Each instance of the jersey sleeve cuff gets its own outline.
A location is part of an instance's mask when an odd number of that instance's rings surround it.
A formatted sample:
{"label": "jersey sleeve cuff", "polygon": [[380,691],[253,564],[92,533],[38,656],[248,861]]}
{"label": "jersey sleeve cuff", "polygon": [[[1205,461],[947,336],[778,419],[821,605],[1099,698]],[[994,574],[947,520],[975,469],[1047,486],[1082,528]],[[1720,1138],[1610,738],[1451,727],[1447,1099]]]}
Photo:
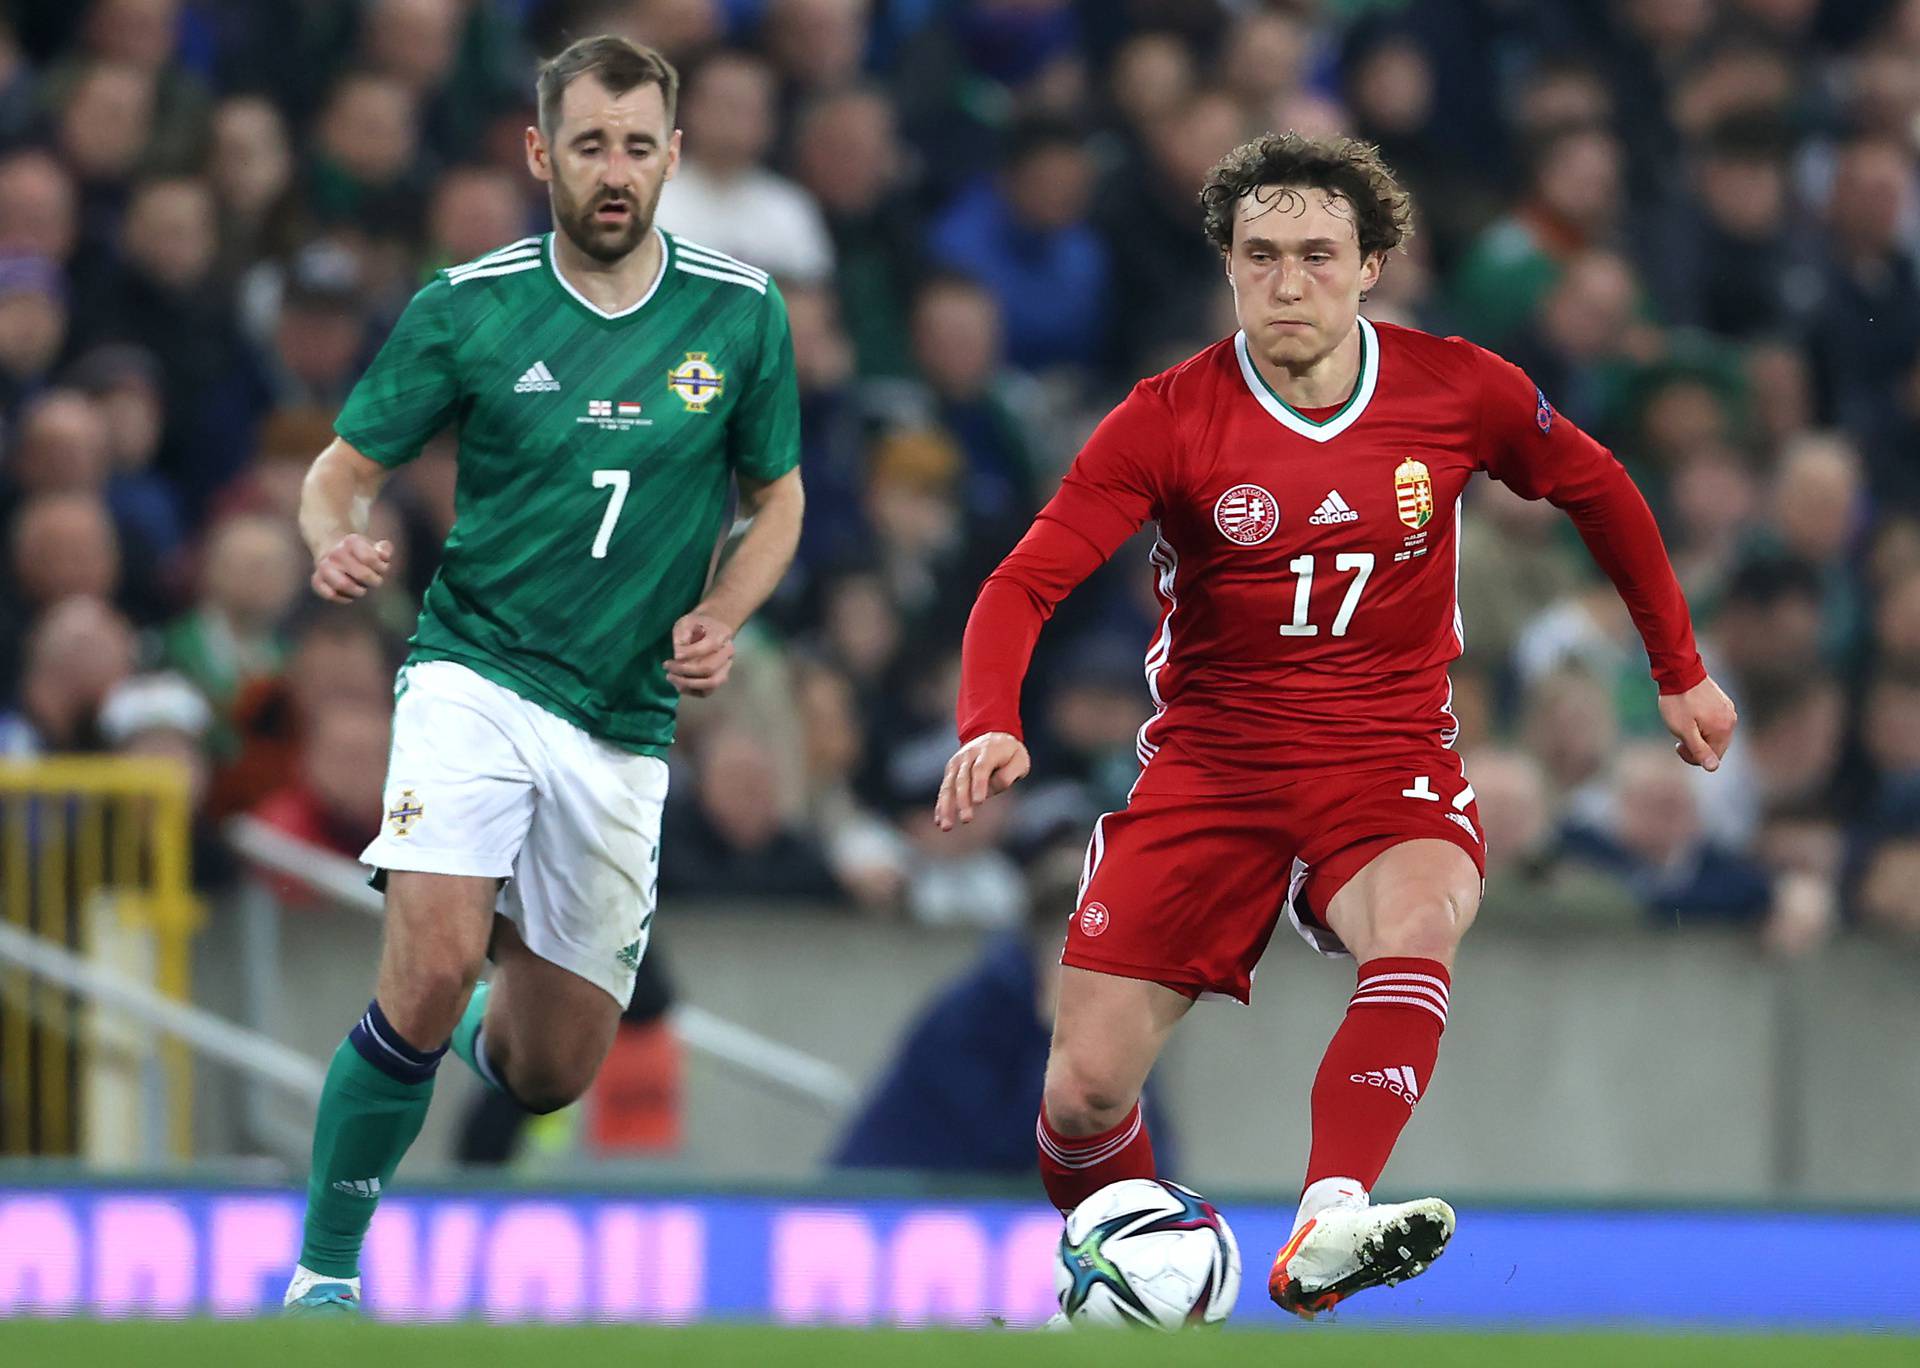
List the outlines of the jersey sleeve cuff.
{"label": "jersey sleeve cuff", "polygon": [[334,430],[336,435],[360,453],[377,464],[390,469],[396,468],[415,458],[419,453],[419,447],[410,451],[362,434],[336,424]]}
{"label": "jersey sleeve cuff", "polygon": [[1687,692],[1705,680],[1708,673],[1701,658],[1696,654],[1684,666],[1656,668],[1654,674],[1661,696],[1677,695]]}

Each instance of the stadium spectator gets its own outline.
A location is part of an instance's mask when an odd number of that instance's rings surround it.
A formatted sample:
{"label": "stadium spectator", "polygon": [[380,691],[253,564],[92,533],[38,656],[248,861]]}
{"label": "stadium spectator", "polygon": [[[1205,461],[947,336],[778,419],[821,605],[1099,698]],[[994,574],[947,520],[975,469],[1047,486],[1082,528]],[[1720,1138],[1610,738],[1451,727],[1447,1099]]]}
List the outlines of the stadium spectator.
{"label": "stadium spectator", "polygon": [[966,466],[958,487],[964,510],[982,534],[1002,532],[1035,495],[1040,474],[1029,417],[1035,405],[1017,373],[1006,368],[1000,310],[991,292],[966,277],[937,272],[922,283],[912,310],[912,357],[922,386],[875,387],[882,406],[900,426],[942,429],[958,443]]}
{"label": "stadium spectator", "polygon": [[[153,82],[153,113],[146,156],[165,168],[188,165],[201,153],[209,99],[197,75],[174,60],[182,25],[180,0],[95,0],[87,6],[80,33],[82,47],[72,60],[73,67],[89,59],[121,65]],[[58,101],[70,70],[57,62],[48,72],[49,96]]]}
{"label": "stadium spectator", "polygon": [[0,16],[0,145],[10,144],[26,132],[38,113],[40,101],[34,69],[20,49],[16,33],[9,19]]}
{"label": "stadium spectator", "polygon": [[1772,889],[1764,871],[1745,857],[1710,840],[1704,831],[1696,789],[1686,771],[1675,765],[1669,744],[1650,742],[1630,745],[1616,758],[1611,786],[1611,813],[1601,827],[1577,821],[1565,832],[1568,856],[1621,878],[1640,901],[1644,917],[1653,925],[1680,928],[1717,923],[1758,925],[1770,909]]}
{"label": "stadium spectator", "polygon": [[854,785],[865,757],[866,741],[858,716],[854,691],[845,675],[823,662],[803,660],[796,665],[794,684],[803,742],[806,819],[838,883],[862,910],[882,914],[898,907],[905,886],[907,849],[897,833],[863,804]]}
{"label": "stadium spectator", "polygon": [[316,710],[306,726],[295,773],[253,807],[251,814],[270,826],[314,846],[353,859],[378,832],[383,819],[382,786],[389,743],[389,723],[385,712],[344,701],[324,704]]}
{"label": "stadium spectator", "polygon": [[[941,1172],[1025,1174],[1033,1163],[1033,1124],[1046,1064],[1064,917],[1070,913],[1085,854],[1076,843],[1048,849],[1028,875],[1025,901],[1033,909],[1019,928],[994,937],[971,966],[937,993],[916,1019],[872,1091],[835,1146],[833,1164],[846,1168],[886,1168]],[[1146,1104],[1157,1154],[1168,1164],[1175,1138],[1150,1096]]]}
{"label": "stadium spectator", "polygon": [[908,151],[900,145],[894,110],[878,89],[856,87],[821,95],[801,108],[794,137],[793,165],[798,182],[817,200],[831,240],[835,266],[833,284],[862,376],[897,375],[907,369],[907,307],[923,267],[919,217],[908,190]]}
{"label": "stadium spectator", "polygon": [[290,630],[293,640],[284,668],[278,675],[252,680],[241,687],[231,710],[239,745],[232,759],[220,755],[208,807],[216,817],[248,810],[287,781],[299,765],[313,718],[328,705],[351,705],[366,713],[385,717],[391,710],[395,661],[392,647],[370,616],[337,612],[312,614]]}
{"label": "stadium spectator", "polygon": [[419,101],[402,81],[365,70],[350,71],[336,82],[318,118],[306,172],[305,195],[307,207],[321,224],[377,224],[410,235],[418,229],[425,192],[425,175],[420,159]]}
{"label": "stadium spectator", "polygon": [[132,194],[120,237],[123,265],[96,275],[76,300],[74,331],[81,345],[123,341],[143,347],[160,361],[169,431],[162,465],[190,495],[189,517],[197,514],[203,498],[245,463],[258,396],[254,365],[234,316],[229,295],[214,276],[219,240],[215,204],[208,183],[194,176],[167,176],[143,182]]}
{"label": "stadium spectator", "polygon": [[1909,149],[1891,140],[1866,138],[1845,144],[1838,153],[1826,208],[1826,253],[1819,294],[1809,322],[1809,345],[1824,418],[1856,431],[1879,431],[1896,420],[1898,385],[1920,357],[1920,276],[1903,233],[1902,216],[1915,195],[1914,157]]}
{"label": "stadium spectator", "polygon": [[[1219,254],[1196,228],[1192,211],[1193,188],[1239,130],[1239,114],[1232,100],[1215,90],[1182,97],[1174,108],[1138,128],[1137,143],[1105,178],[1096,203],[1096,220],[1112,257],[1111,355],[1107,359],[1113,374],[1127,383],[1182,358],[1208,338],[1223,269]],[[1130,91],[1123,96],[1129,106],[1160,97]]]}
{"label": "stadium spectator", "polygon": [[831,903],[841,892],[813,839],[783,812],[779,775],[763,742],[743,728],[727,726],[702,738],[691,782],[671,789],[662,828],[661,846],[673,853],[661,862],[660,892],[694,898],[735,900],[747,898]]}
{"label": "stadium spectator", "polygon": [[222,101],[212,115],[207,173],[218,206],[223,274],[236,281],[258,258],[280,255],[295,248],[299,229],[294,193],[295,161],[284,118],[272,101],[262,95],[238,95]]}
{"label": "stadium spectator", "polygon": [[785,289],[801,408],[802,471],[811,503],[803,528],[798,564],[802,572],[813,577],[861,558],[872,543],[862,504],[866,474],[865,443],[867,425],[865,407],[855,387],[855,350],[841,323],[834,294],[826,287],[794,282]]}
{"label": "stadium spectator", "polygon": [[23,398],[32,393],[46,378],[64,347],[69,326],[65,285],[56,267],[44,257],[0,254],[0,420],[11,419]]}
{"label": "stadium spectator", "polygon": [[230,758],[235,751],[234,707],[249,682],[277,678],[286,663],[287,643],[280,630],[304,584],[304,564],[289,525],[262,514],[241,514],[218,523],[208,532],[201,576],[202,592],[194,607],[166,627],[161,639],[166,662],[189,680],[213,703],[218,724],[210,736],[221,756]]}
{"label": "stadium spectator", "polygon": [[803,189],[765,167],[775,136],[775,77],[765,61],[745,53],[722,50],[688,73],[681,96],[680,123],[685,135],[680,170],[662,191],[658,214],[660,226],[708,248],[733,256],[778,276],[816,283],[828,279],[834,267],[833,247],[820,211]]}
{"label": "stadium spectator", "polygon": [[946,266],[977,278],[996,298],[1005,322],[1007,355],[1015,365],[1035,370],[1064,365],[1092,367],[1101,359],[1111,265],[1106,247],[1089,223],[1095,168],[1082,136],[1065,120],[1035,119],[1012,130],[1002,172],[968,186],[929,228],[929,247]]}
{"label": "stadium spectator", "polygon": [[118,590],[121,571],[120,547],[108,509],[98,494],[84,492],[40,494],[17,505],[8,530],[11,576],[0,592],[0,677],[13,681],[20,666],[24,640],[35,619],[48,608],[69,597],[80,596],[111,601]]}
{"label": "stadium spectator", "polygon": [[1920,837],[1905,835],[1882,842],[1872,848],[1855,893],[1860,922],[1871,929],[1910,944],[1920,939]]}
{"label": "stadium spectator", "polygon": [[141,547],[151,558],[151,571],[159,581],[150,586],[151,596],[158,602],[171,595],[174,559],[184,548],[186,532],[175,486],[153,469],[165,430],[165,405],[160,367],[152,354],[136,346],[106,345],[84,354],[63,372],[63,379],[91,399],[106,424],[108,469],[105,494],[116,523],[129,543]]}
{"label": "stadium spectator", "polygon": [[1523,750],[1491,747],[1472,751],[1467,760],[1488,847],[1487,889],[1480,908],[1489,926],[1519,929],[1624,928],[1644,918],[1640,901],[1616,875],[1590,865],[1567,860],[1560,849],[1554,806],[1544,769]]}
{"label": "stadium spectator", "polygon": [[1460,263],[1450,291],[1455,325],[1462,331],[1490,346],[1500,347],[1514,335],[1570,259],[1583,250],[1613,245],[1624,203],[1623,156],[1619,142],[1604,128],[1579,126],[1548,133],[1527,155],[1529,190],[1519,205],[1483,231]]}
{"label": "stadium spectator", "polygon": [[841,90],[858,80],[866,53],[874,5],[871,0],[766,0],[760,31],[761,42],[787,88],[786,109],[791,112],[796,101],[808,96]]}
{"label": "stadium spectator", "polygon": [[360,292],[359,263],[350,251],[316,245],[301,252],[290,269],[272,331],[272,355],[267,379],[275,404],[315,407],[334,412],[345,398],[364,363],[365,322]]}
{"label": "stadium spectator", "polygon": [[0,758],[29,759],[42,754],[99,749],[101,739],[98,730],[99,710],[112,691],[135,670],[136,641],[128,623],[100,598],[77,594],[54,605],[37,622],[26,640],[14,711],[0,714]]}
{"label": "stadium spectator", "polygon": [[1655,233],[1646,256],[1664,316],[1672,323],[1703,327],[1716,334],[1739,339],[1774,333],[1790,325],[1816,288],[1805,215],[1797,214],[1786,159],[1791,143],[1787,128],[1770,118],[1738,115],[1709,129],[1693,160],[1690,191],[1667,211],[1664,229]]}
{"label": "stadium spectator", "polygon": [[59,161],[45,150],[29,147],[8,153],[0,162],[0,254],[40,257],[64,270],[71,264],[78,236],[76,196],[72,178]]}
{"label": "stadium spectator", "polygon": [[435,267],[460,264],[524,237],[534,226],[520,182],[507,172],[492,166],[467,165],[451,168],[436,181],[427,224],[427,262]]}
{"label": "stadium spectator", "polygon": [[1877,673],[1870,681],[1862,704],[1861,739],[1872,782],[1863,813],[1866,830],[1879,833],[1920,830],[1920,675],[1890,667]]}
{"label": "stadium spectator", "polygon": [[125,204],[125,193],[136,175],[145,168],[155,117],[155,82],[151,74],[117,63],[91,62],[76,71],[60,105],[55,130],[56,149],[75,178],[80,191],[81,244],[95,251],[110,248],[112,230]]}

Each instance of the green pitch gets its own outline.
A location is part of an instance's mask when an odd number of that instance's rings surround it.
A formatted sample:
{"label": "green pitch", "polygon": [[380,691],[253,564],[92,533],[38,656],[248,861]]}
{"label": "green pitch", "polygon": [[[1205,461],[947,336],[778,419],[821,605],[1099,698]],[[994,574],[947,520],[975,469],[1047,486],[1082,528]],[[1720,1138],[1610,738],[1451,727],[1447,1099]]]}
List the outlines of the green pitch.
{"label": "green pitch", "polygon": [[1171,1368],[1302,1363],[1318,1368],[1410,1363],[1432,1368],[1615,1368],[1619,1365],[1748,1368],[1842,1368],[1920,1363],[1920,1337],[1700,1335],[1601,1333],[1568,1335],[1435,1333],[1409,1336],[1326,1324],[1282,1334],[1256,1332],[1166,1337],[1136,1332],[1054,1335],[1006,1333],[791,1330],[754,1326],[707,1326],[674,1330],[641,1327],[417,1326],[271,1320],[229,1323],[0,1322],[0,1363],[49,1368],[135,1364],[143,1368],[213,1368],[217,1365],[269,1365],[273,1368],[387,1368],[535,1367],[632,1368],[935,1368],[977,1364],[1003,1368]]}

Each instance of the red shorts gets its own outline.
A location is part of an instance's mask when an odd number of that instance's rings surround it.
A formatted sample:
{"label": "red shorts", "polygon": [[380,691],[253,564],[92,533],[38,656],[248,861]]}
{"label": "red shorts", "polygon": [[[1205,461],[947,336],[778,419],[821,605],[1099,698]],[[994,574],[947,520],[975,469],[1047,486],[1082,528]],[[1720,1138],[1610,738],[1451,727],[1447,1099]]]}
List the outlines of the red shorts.
{"label": "red shorts", "polygon": [[1275,789],[1234,796],[1135,795],[1124,810],[1101,817],[1094,830],[1062,960],[1068,966],[1157,982],[1191,996],[1220,995],[1248,1002],[1254,970],[1283,911],[1303,937],[1325,955],[1348,953],[1322,919],[1331,898],[1366,864],[1392,846],[1414,839],[1445,839],[1461,847],[1484,875],[1485,853],[1474,796],[1457,753],[1437,747],[1390,768],[1319,772]]}

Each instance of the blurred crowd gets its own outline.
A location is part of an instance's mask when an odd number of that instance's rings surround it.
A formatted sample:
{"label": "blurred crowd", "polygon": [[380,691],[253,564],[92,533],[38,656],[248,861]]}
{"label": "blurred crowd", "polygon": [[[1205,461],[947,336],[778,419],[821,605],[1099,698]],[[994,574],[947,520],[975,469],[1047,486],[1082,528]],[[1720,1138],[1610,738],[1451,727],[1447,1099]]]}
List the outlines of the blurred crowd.
{"label": "blurred crowd", "polygon": [[242,812],[350,856],[379,825],[392,676],[453,512],[453,434],[394,477],[373,518],[398,551],[389,584],[352,611],[315,603],[294,521],[301,478],[356,377],[424,274],[547,226],[545,199],[522,165],[534,59],[580,34],[613,30],[660,47],[682,66],[685,157],[659,208],[663,225],[774,271],[789,301],[802,399],[809,516],[798,565],[744,642],[734,684],[684,711],[661,874],[665,899],[784,899],[930,923],[1018,927],[1068,911],[1034,902],[1035,872],[1125,797],[1147,700],[1139,665],[1154,614],[1144,548],[1129,548],[1065,605],[1044,636],[1025,698],[1035,776],[969,828],[937,837],[928,808],[952,740],[959,636],[976,584],[1016,538],[1094,422],[1130,385],[1233,330],[1229,298],[1195,198],[1208,165],[1245,137],[1279,127],[1373,139],[1417,196],[1417,234],[1365,306],[1369,315],[1479,340],[1527,367],[1560,409],[1614,447],[1654,504],[1692,602],[1709,666],[1739,702],[1744,729],[1723,771],[1703,778],[1672,760],[1632,626],[1561,515],[1482,481],[1468,501],[1461,586],[1467,642],[1453,701],[1491,846],[1487,918],[1502,925],[1739,925],[1778,954],[1805,952],[1850,923],[1920,937],[1920,2],[1905,0],[1141,0],[13,0],[0,39],[0,755],[104,749],[178,755],[194,772],[204,882],[230,877],[218,823]]}

